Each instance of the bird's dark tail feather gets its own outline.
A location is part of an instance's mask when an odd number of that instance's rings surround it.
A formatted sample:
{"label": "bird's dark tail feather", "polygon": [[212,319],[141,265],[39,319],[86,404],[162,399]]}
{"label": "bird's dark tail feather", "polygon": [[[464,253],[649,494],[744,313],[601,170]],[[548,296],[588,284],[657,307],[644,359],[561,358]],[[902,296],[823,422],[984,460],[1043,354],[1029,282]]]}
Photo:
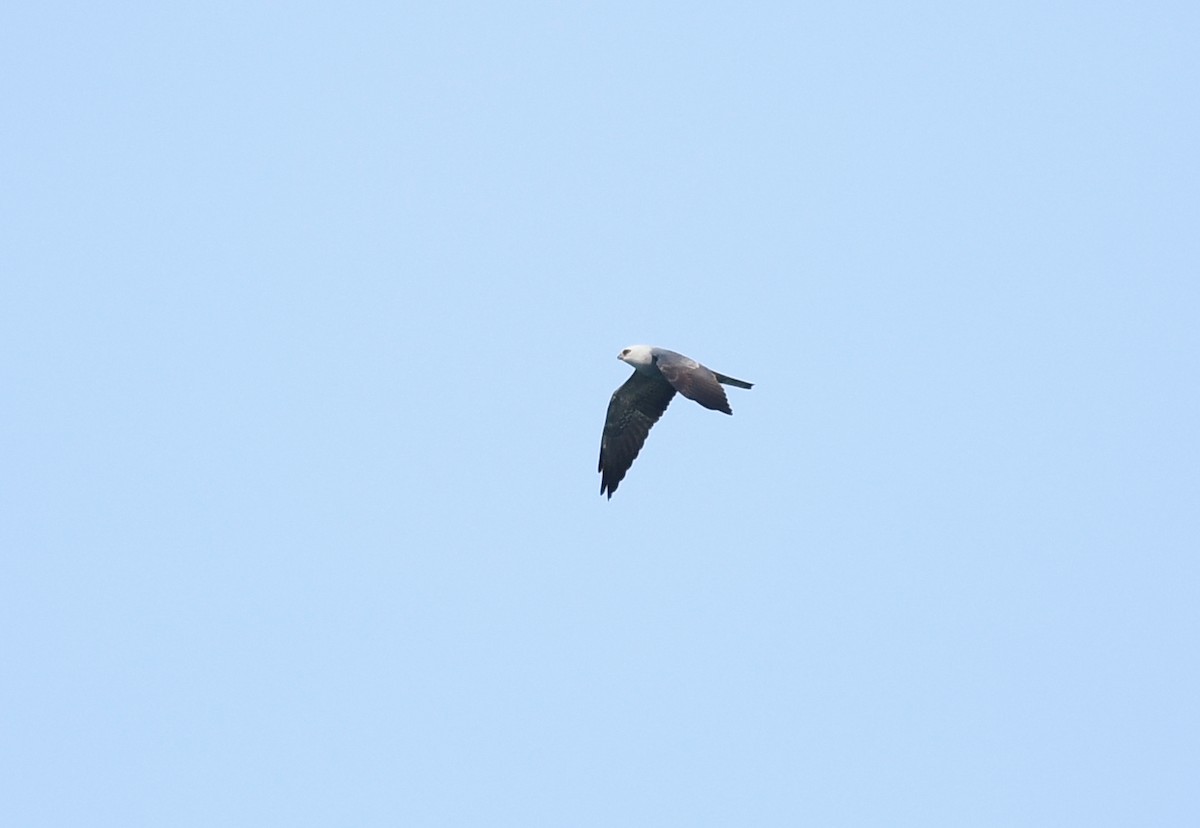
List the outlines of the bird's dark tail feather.
{"label": "bird's dark tail feather", "polygon": [[720,383],[746,389],[751,389],[754,384],[726,376],[717,372],[713,372],[714,375]]}

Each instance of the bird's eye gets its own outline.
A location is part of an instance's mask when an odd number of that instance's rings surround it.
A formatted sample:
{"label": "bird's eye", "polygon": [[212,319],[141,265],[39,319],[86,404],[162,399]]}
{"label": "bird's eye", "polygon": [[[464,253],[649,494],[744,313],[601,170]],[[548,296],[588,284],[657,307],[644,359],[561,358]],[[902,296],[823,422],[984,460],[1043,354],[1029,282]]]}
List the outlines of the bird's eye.
{"label": "bird's eye", "polygon": [[629,354],[630,350],[628,349],[623,349],[622,354],[622,356],[625,356]]}

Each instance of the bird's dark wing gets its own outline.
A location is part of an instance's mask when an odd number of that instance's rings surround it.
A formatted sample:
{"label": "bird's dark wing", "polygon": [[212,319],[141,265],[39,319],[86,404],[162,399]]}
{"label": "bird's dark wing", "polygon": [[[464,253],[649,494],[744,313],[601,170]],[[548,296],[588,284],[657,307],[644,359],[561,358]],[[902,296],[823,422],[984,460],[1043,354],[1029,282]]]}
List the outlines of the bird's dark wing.
{"label": "bird's dark wing", "polygon": [[614,392],[609,404],[602,436],[598,470],[602,474],[601,493],[611,497],[642,448],[650,430],[666,409],[675,393],[675,388],[660,378],[636,371]]}
{"label": "bird's dark wing", "polygon": [[720,411],[727,414],[732,414],[725,392],[714,373],[704,366],[687,357],[672,353],[660,353],[655,356],[656,365],[663,376],[675,390],[709,409]]}

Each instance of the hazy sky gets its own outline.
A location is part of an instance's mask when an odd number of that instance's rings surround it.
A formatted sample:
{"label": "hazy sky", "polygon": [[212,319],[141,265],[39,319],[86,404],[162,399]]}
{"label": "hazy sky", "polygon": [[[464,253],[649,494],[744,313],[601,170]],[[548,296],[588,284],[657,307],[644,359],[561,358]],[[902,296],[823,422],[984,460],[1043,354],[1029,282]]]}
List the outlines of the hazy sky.
{"label": "hazy sky", "polygon": [[[1200,798],[1200,8],[1194,3],[15,3],[0,12],[0,380],[5,390],[0,448],[0,823],[15,826],[1160,826],[1196,824]],[[629,372],[615,354],[635,342],[671,347],[756,386],[730,390],[733,418],[674,402],[611,502],[600,497],[596,460],[605,405]]]}

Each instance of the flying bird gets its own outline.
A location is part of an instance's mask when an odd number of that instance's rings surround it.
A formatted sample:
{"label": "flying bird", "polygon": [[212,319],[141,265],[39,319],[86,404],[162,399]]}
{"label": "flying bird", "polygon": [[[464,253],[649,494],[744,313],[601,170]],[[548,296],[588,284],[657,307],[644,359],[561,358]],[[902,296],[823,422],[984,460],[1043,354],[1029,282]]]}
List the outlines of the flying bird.
{"label": "flying bird", "polygon": [[613,394],[608,407],[599,456],[599,471],[602,475],[601,492],[610,499],[640,451],[652,426],[657,422],[677,392],[707,408],[733,415],[722,384],[751,389],[753,384],[717,373],[688,357],[666,349],[636,344],[622,350],[617,358],[634,367],[634,372]]}

